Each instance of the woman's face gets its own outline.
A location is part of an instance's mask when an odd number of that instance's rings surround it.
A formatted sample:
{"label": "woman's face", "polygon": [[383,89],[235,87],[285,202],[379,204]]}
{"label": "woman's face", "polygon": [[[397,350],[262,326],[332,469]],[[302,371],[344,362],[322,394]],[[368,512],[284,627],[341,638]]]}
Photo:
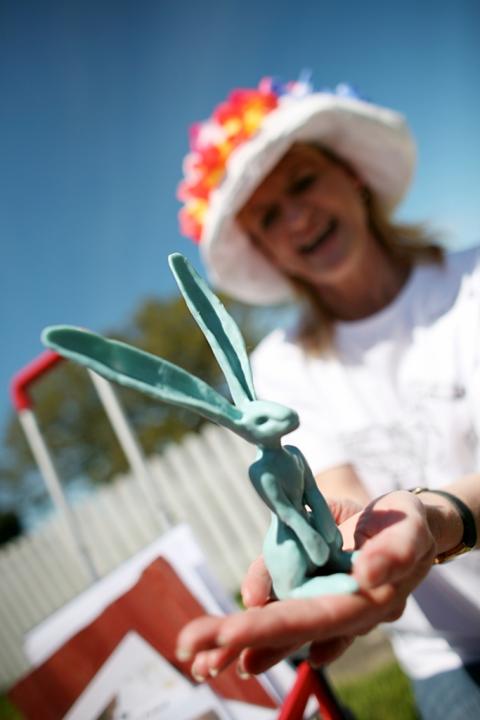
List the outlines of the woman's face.
{"label": "woman's face", "polygon": [[237,220],[242,228],[281,271],[290,276],[295,277],[317,286],[341,283],[357,264],[358,257],[365,253],[371,242],[368,226],[367,210],[361,183],[354,174],[316,148],[305,144],[295,144],[288,152],[252,195],[237,216]]}

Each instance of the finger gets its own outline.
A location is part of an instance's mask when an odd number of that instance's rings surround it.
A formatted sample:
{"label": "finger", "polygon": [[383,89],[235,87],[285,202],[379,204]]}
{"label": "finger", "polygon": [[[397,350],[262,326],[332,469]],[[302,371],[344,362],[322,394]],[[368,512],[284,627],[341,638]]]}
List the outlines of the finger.
{"label": "finger", "polygon": [[407,575],[399,581],[395,582],[394,584],[397,589],[397,596],[406,598],[424,578],[430,570],[436,553],[430,548],[415,564]]}
{"label": "finger", "polygon": [[353,636],[346,637],[341,637],[322,642],[315,642],[311,644],[309,652],[309,658],[311,663],[314,667],[318,667],[324,665],[333,661],[342,655],[351,645],[356,637]]}
{"label": "finger", "polygon": [[362,589],[372,589],[380,586],[385,583],[396,584],[411,577],[413,579],[423,577],[431,566],[434,553],[431,545],[421,558],[417,554],[417,549],[406,543],[401,547],[378,547],[378,543],[367,551],[362,551],[354,565],[353,574]]}
{"label": "finger", "polygon": [[184,659],[204,650],[212,650],[220,647],[233,649],[239,652],[246,648],[269,648],[269,653],[277,650],[281,656],[287,646],[300,646],[311,641],[326,641],[337,637],[359,634],[383,621],[392,609],[398,589],[391,585],[385,585],[370,591],[362,591],[353,595],[325,596],[318,598],[280,601],[222,618],[200,618],[187,625],[179,636],[179,658]]}
{"label": "finger", "polygon": [[264,561],[263,556],[260,556],[251,564],[248,570],[241,589],[243,602],[247,608],[266,604],[269,600],[271,596],[272,586],[271,578]]}
{"label": "finger", "polygon": [[342,535],[343,541],[343,550],[354,550],[359,548],[360,546],[356,538],[358,520],[360,515],[358,513],[348,518],[344,519],[339,526],[339,529]]}
{"label": "finger", "polygon": [[360,593],[354,595],[324,596],[320,598],[288,600],[271,603],[261,608],[251,608],[243,613],[227,617],[221,627],[217,640],[219,645],[237,647],[264,647],[279,648],[291,644],[303,644],[312,640],[324,640],[343,635],[354,634],[363,622],[370,622],[375,615],[382,616],[383,608],[390,601],[393,589],[378,588],[374,594]]}
{"label": "finger", "polygon": [[176,658],[181,661],[186,661],[192,658],[198,652],[218,647],[217,638],[221,625],[224,621],[224,617],[209,616],[205,615],[194,620],[185,625],[180,632],[177,638],[176,647]]}
{"label": "finger", "polygon": [[369,625],[369,613],[365,614],[363,620],[358,627],[357,632],[362,635],[368,633],[381,622],[392,622],[398,620],[402,615],[405,609],[408,596],[429,572],[432,562],[432,555],[429,550],[423,557],[418,560],[407,576],[395,583],[388,583],[372,589],[359,591],[367,597],[375,608],[373,612],[371,623]]}
{"label": "finger", "polygon": [[308,638],[312,628],[312,623],[307,622],[305,613],[302,609],[307,610],[309,600],[287,600],[266,605],[262,608],[250,608],[242,614],[228,617],[222,627],[217,639],[220,645],[238,647],[267,647],[271,649],[279,649],[297,642],[303,642],[304,638]]}
{"label": "finger", "polygon": [[345,498],[328,497],[326,499],[330,510],[337,525],[339,525],[360,512],[363,506],[351,499]]}
{"label": "finger", "polygon": [[224,670],[234,661],[239,657],[239,651],[233,648],[218,648],[218,649],[203,651],[196,654],[190,670],[192,676],[197,682],[201,682],[210,677],[215,677]]}
{"label": "finger", "polygon": [[244,677],[265,672],[283,660],[295,653],[301,645],[297,643],[277,648],[268,647],[246,648],[241,654],[237,666],[237,672],[240,677]]}
{"label": "finger", "polygon": [[196,654],[190,668],[190,672],[192,676],[195,681],[200,683],[206,680],[209,675],[209,660],[208,662],[209,651],[204,651]]}
{"label": "finger", "polygon": [[412,515],[381,530],[377,535],[366,541],[354,562],[353,574],[362,588],[373,588],[385,583],[396,583],[416,571],[418,563],[421,567],[425,562],[430,565],[435,551],[433,538],[426,524],[421,516]]}

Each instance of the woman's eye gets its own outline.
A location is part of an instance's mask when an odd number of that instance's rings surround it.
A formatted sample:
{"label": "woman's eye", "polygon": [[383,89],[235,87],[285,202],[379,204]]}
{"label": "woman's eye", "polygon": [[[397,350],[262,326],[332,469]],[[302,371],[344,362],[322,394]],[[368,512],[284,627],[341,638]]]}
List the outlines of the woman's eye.
{"label": "woman's eye", "polygon": [[316,174],[311,174],[302,176],[296,180],[292,185],[291,192],[294,194],[300,193],[308,189],[313,185],[317,178]]}
{"label": "woman's eye", "polygon": [[264,213],[261,218],[261,225],[263,230],[267,230],[274,223],[278,216],[278,208],[273,206]]}

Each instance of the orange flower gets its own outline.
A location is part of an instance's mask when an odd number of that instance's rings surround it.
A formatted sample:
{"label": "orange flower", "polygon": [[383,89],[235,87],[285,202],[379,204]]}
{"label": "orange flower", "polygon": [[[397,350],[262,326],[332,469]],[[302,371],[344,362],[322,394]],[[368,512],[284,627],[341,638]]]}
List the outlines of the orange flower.
{"label": "orange flower", "polygon": [[264,78],[257,89],[238,89],[231,92],[226,101],[220,103],[214,111],[211,118],[204,123],[197,123],[190,128],[190,154],[186,156],[184,164],[185,180],[178,186],[177,197],[185,204],[179,215],[181,232],[198,242],[201,237],[205,217],[208,210],[210,194],[221,184],[229,158],[234,151],[253,136],[259,130],[265,117],[277,107],[281,96],[293,92],[289,86],[277,84],[274,88],[273,79]]}

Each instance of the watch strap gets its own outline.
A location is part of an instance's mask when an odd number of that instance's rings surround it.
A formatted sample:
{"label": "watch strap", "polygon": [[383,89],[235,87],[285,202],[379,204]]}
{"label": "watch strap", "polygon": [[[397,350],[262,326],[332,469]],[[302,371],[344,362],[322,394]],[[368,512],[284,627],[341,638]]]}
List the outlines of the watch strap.
{"label": "watch strap", "polygon": [[434,564],[441,564],[467,552],[474,548],[477,542],[477,533],[475,520],[473,514],[468,506],[459,498],[453,494],[443,490],[433,489],[426,487],[411,488],[410,492],[417,495],[426,492],[439,495],[447,499],[457,510],[463,523],[463,533],[461,541],[453,548],[438,555],[434,560]]}

